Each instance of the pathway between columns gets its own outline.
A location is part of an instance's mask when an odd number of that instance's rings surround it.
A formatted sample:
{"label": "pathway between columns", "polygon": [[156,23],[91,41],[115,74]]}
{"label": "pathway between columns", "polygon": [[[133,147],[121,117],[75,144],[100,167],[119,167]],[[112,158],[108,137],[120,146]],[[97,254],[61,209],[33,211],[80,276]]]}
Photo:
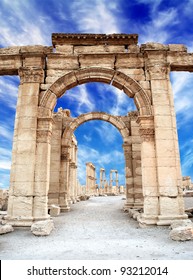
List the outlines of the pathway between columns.
{"label": "pathway between columns", "polygon": [[174,259],[193,259],[192,241],[186,242],[175,242],[169,239],[169,233],[170,230],[166,227],[139,228],[138,223],[128,217],[128,214],[123,212],[122,208],[125,201],[121,195],[116,197],[93,197],[88,200],[72,205],[72,210],[68,213],[62,213],[61,216],[54,218],[55,230],[47,237],[36,237],[32,235],[29,229],[22,228],[15,229],[14,232],[0,237],[0,259],[61,259],[76,260],[91,259],[95,260],[112,259]]}

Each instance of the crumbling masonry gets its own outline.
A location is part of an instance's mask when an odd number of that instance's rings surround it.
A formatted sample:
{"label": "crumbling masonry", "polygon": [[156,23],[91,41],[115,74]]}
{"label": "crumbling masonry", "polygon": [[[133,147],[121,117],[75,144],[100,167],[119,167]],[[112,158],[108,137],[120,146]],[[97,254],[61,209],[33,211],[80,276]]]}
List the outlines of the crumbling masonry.
{"label": "crumbling masonry", "polygon": [[[143,212],[138,219],[141,224],[168,225],[174,220],[187,218],[184,212],[184,204],[182,194],[182,181],[173,97],[170,81],[170,71],[193,71],[193,54],[187,52],[186,46],[181,45],[150,43],[138,45],[138,34],[114,34],[110,35],[98,34],[52,34],[52,40],[53,46],[31,46],[0,48],[0,75],[19,75],[20,79],[13,144],[13,150],[8,207],[8,212],[5,222],[18,226],[29,226],[35,221],[49,219],[48,210],[48,198],[51,203],[57,203],[64,211],[68,210],[69,204],[77,198],[76,166],[76,142],[73,138],[73,134],[76,128],[86,121],[97,119],[109,122],[119,130],[123,138],[123,149],[125,157],[126,191],[126,199],[125,208],[143,207]],[[63,123],[59,119],[63,117],[52,113],[58,98],[69,89],[81,84],[90,82],[100,82],[110,84],[122,90],[129,98],[133,98],[138,112],[130,113],[126,116],[114,116],[103,113],[93,112],[72,119],[65,111]],[[64,129],[60,130],[62,124]]]}

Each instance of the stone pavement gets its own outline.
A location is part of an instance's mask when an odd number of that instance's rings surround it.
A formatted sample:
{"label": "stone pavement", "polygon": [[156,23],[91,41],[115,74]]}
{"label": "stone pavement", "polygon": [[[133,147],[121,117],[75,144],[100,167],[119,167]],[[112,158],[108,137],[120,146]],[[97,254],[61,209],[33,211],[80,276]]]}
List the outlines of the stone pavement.
{"label": "stone pavement", "polygon": [[21,259],[80,260],[103,260],[124,259],[143,260],[174,259],[182,260],[193,259],[192,245],[193,241],[183,242],[178,242],[172,241],[169,237],[170,230],[166,227],[153,227],[141,229],[136,221],[128,217],[128,214],[123,212],[122,208],[125,202],[121,196],[109,197],[93,197],[86,201],[83,201],[73,205],[71,212],[63,213],[59,216],[53,218],[55,224],[55,228],[49,236],[45,237],[34,237],[28,228],[16,228],[14,232],[0,236],[0,259]]}

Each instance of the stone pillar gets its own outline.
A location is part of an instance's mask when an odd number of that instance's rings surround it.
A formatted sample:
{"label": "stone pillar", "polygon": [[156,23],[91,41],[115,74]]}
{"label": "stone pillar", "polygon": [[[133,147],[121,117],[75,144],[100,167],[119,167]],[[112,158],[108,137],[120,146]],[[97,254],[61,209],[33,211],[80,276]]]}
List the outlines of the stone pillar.
{"label": "stone pillar", "polygon": [[134,187],[133,174],[132,157],[132,141],[130,137],[130,143],[128,140],[128,142],[123,144],[123,147],[125,159],[125,169],[126,187],[126,201],[124,207],[124,209],[128,209],[133,207],[134,205]]}
{"label": "stone pillar", "polygon": [[69,204],[68,201],[69,183],[69,146],[62,145],[61,148],[61,159],[60,178],[60,186],[59,201],[59,205],[62,213],[70,210]]}
{"label": "stone pillar", "polygon": [[60,170],[61,166],[61,145],[62,125],[62,115],[58,112],[53,114],[53,125],[52,132],[51,147],[50,168],[50,181],[49,188],[48,203],[49,207],[54,204],[54,205],[58,205],[60,204],[59,200],[60,194],[60,178],[61,174]]}
{"label": "stone pillar", "polygon": [[130,125],[132,144],[132,162],[133,174],[134,194],[134,207],[137,208],[143,208],[143,198],[142,185],[141,166],[141,138],[139,132],[139,125],[136,121],[138,116],[138,112],[134,111],[129,113],[128,114],[130,118]]}
{"label": "stone pillar", "polygon": [[34,180],[36,164],[37,127],[38,105],[40,85],[44,80],[44,71],[40,68],[30,68],[24,67],[19,70],[20,79],[20,83],[18,95],[18,99],[16,112],[13,145],[12,164],[10,178],[10,185],[7,216],[5,218],[5,222],[17,226],[30,226],[35,218],[33,218],[34,212],[34,204],[37,199],[36,193],[34,193]]}
{"label": "stone pillar", "polygon": [[142,182],[144,201],[144,211],[142,215],[138,219],[139,223],[147,225],[152,225],[157,223],[159,212],[159,200],[157,176],[156,161],[155,145],[154,128],[154,123],[153,116],[142,116],[138,118],[138,122],[140,126],[140,131],[142,143],[141,144],[141,158],[142,178]]}
{"label": "stone pillar", "polygon": [[49,219],[48,210],[48,194],[50,179],[50,156],[51,148],[50,141],[51,143],[52,126],[53,118],[48,118],[38,117],[37,138],[36,156],[35,169],[35,182],[34,186],[33,209],[33,213],[34,221]]}
{"label": "stone pillar", "polygon": [[179,151],[177,137],[174,105],[169,76],[169,65],[160,61],[151,61],[150,58],[147,62],[147,71],[149,75],[152,94],[152,101],[154,109],[155,136],[156,142],[156,158],[159,194],[159,207],[160,211],[157,224],[160,225],[169,225],[174,220],[188,218],[184,213],[184,205],[182,196],[181,185],[182,187],[179,157]]}

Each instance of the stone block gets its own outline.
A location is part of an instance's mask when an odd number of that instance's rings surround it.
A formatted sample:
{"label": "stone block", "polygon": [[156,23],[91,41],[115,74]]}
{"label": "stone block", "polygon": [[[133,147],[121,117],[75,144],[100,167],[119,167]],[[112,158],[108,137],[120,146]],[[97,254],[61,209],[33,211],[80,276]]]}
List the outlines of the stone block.
{"label": "stone block", "polygon": [[43,217],[47,218],[48,216],[48,209],[47,207],[48,199],[47,195],[43,196],[34,196],[33,201],[33,207],[34,211],[33,214],[35,219],[42,219],[42,217]]}
{"label": "stone block", "polygon": [[167,216],[174,216],[174,217],[178,215],[179,215],[179,210],[178,199],[177,197],[173,197],[172,199],[172,197],[160,196],[160,215]]}
{"label": "stone block", "polygon": [[56,205],[52,204],[50,207],[50,212],[49,213],[51,216],[52,217],[58,216],[60,213],[60,207]]}
{"label": "stone block", "polygon": [[99,45],[97,46],[74,46],[74,54],[91,54],[108,53],[124,53],[125,51],[125,46],[123,45],[124,46],[103,45]]}
{"label": "stone block", "polygon": [[193,227],[191,226],[183,226],[179,227],[172,229],[169,235],[172,240],[177,241],[184,241],[193,240]]}
{"label": "stone block", "polygon": [[167,45],[169,46],[169,51],[180,52],[187,52],[187,47],[185,45],[181,44],[171,44]]}
{"label": "stone block", "polygon": [[67,55],[72,55],[74,52],[74,46],[72,45],[55,45],[55,52],[58,53],[64,54]]}
{"label": "stone block", "polygon": [[54,224],[52,220],[46,220],[44,221],[40,221],[33,223],[31,227],[31,231],[34,235],[39,236],[48,236],[54,228]]}
{"label": "stone block", "polygon": [[12,225],[7,224],[5,225],[0,225],[0,235],[11,232],[15,231],[14,230],[12,226]]}
{"label": "stone block", "polygon": [[158,215],[159,211],[159,208],[158,197],[151,197],[147,196],[149,197],[144,197],[144,214],[147,215]]}
{"label": "stone block", "polygon": [[13,215],[18,219],[22,219],[23,217],[27,217],[31,218],[32,216],[32,211],[33,197],[31,196],[12,196],[13,200],[12,201],[12,207]]}
{"label": "stone block", "polygon": [[90,54],[86,55],[80,55],[79,57],[79,61],[81,68],[92,67],[90,66],[99,67],[114,69],[115,55],[109,54]]}
{"label": "stone block", "polygon": [[118,54],[116,57],[116,62],[115,67],[116,65],[116,69],[129,68],[136,68],[136,64],[138,68],[140,68],[144,67],[144,60],[142,55],[140,54],[136,54],[128,53],[126,54]]}
{"label": "stone block", "polygon": [[79,68],[78,56],[66,56],[62,54],[60,54],[54,53],[56,54],[52,54],[48,55],[47,62],[47,68],[48,70],[52,69],[65,70],[74,70]]}

